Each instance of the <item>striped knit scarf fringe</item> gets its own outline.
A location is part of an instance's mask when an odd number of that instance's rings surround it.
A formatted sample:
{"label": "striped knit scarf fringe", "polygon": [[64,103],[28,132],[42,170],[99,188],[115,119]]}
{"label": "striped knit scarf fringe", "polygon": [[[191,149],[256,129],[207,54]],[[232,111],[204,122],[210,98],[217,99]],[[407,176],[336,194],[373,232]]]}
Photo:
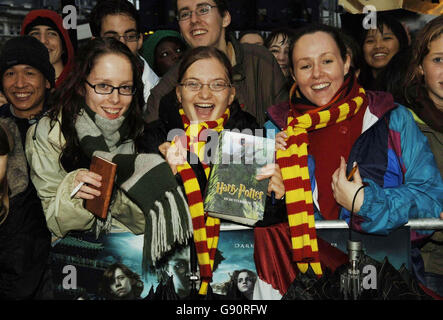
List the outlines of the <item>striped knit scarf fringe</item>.
{"label": "striped knit scarf fringe", "polygon": [[117,164],[116,184],[143,212],[145,220],[144,242],[142,268],[144,274],[177,245],[186,245],[192,236],[192,223],[185,198],[169,166],[162,157],[156,154],[136,154],[133,140],[122,141],[128,131],[128,125],[123,116],[113,121],[102,117],[85,106],[85,112],[81,112],[76,119],[75,126],[82,150],[89,157],[96,155],[104,158]]}
{"label": "striped knit scarf fringe", "polygon": [[[206,295],[209,283],[212,281],[212,273],[215,255],[217,250],[220,228],[220,220],[209,216],[204,212],[203,201],[201,192],[198,181],[194,172],[189,163],[186,162],[176,168],[182,178],[191,216],[194,233],[194,240],[196,248],[201,280],[201,284],[199,292],[200,295]],[[191,123],[182,109],[180,109],[180,114],[183,122],[187,140],[187,150],[192,153],[198,156],[205,172],[206,178],[209,178],[210,169],[209,165],[204,162],[204,152],[206,141],[202,141],[201,133],[205,130],[210,129],[221,132],[230,114],[228,107],[222,117],[214,121]]]}
{"label": "striped knit scarf fringe", "polygon": [[319,257],[314,215],[312,194],[308,166],[308,131],[320,129],[343,121],[352,117],[359,111],[361,106],[367,104],[367,98],[363,88],[358,87],[358,95],[337,107],[310,114],[306,113],[296,118],[293,108],[289,114],[285,131],[288,137],[286,150],[277,150],[276,158],[282,172],[283,180],[286,191],[286,202],[291,239],[293,261],[297,263],[299,270],[304,274],[308,269],[309,263],[317,276],[321,276],[322,272]]}

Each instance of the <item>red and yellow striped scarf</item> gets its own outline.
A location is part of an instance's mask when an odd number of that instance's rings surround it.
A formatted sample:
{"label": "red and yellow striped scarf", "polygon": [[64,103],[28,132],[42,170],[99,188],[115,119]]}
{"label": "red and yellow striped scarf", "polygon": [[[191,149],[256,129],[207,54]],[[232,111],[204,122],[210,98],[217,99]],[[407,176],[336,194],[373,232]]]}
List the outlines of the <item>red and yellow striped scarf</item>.
{"label": "red and yellow striped scarf", "polygon": [[367,104],[367,98],[364,89],[354,82],[352,91],[345,99],[345,103],[332,105],[329,109],[300,115],[291,107],[285,131],[288,137],[286,150],[277,150],[276,158],[281,170],[286,193],[286,202],[291,239],[293,261],[297,262],[297,266],[302,273],[307,272],[310,263],[313,270],[320,277],[322,273],[318,251],[311,186],[308,168],[308,131],[315,130],[349,119],[357,113],[361,107]]}
{"label": "red and yellow striped scarf", "polygon": [[[212,279],[212,273],[214,261],[218,243],[220,228],[220,220],[209,216],[204,212],[203,201],[201,192],[198,181],[194,172],[189,163],[185,163],[177,167],[178,172],[182,178],[192,220],[194,236],[194,240],[196,248],[201,280],[201,286],[198,294],[206,295],[208,286]],[[221,133],[230,114],[228,107],[222,117],[214,121],[191,123],[190,122],[183,109],[179,110],[185,129],[187,140],[187,150],[197,155],[204,169],[207,178],[209,177],[210,169],[209,165],[204,162],[204,151],[206,142],[201,135],[203,130],[211,129]]]}

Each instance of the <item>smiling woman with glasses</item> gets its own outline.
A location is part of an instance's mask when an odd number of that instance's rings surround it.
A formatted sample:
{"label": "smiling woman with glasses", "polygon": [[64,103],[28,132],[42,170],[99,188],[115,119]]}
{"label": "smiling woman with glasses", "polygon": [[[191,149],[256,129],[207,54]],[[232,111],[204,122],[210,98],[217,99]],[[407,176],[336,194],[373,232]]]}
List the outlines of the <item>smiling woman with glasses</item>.
{"label": "smiling woman with glasses", "polygon": [[[169,167],[159,155],[146,153],[140,142],[144,128],[141,110],[144,103],[143,84],[135,55],[121,42],[112,38],[95,38],[81,48],[74,69],[62,86],[55,92],[51,112],[30,129],[33,133],[26,143],[30,150],[29,159],[32,172],[31,176],[42,202],[49,228],[55,237],[63,237],[72,230],[81,231],[92,231],[96,234],[111,231],[113,225],[123,224],[132,233],[145,235],[145,249],[142,253],[144,266],[150,266],[171,248],[186,241],[191,234],[183,195]],[[84,200],[95,199],[101,195],[100,189],[105,182],[105,177],[89,169],[93,156],[98,156],[117,165],[117,174],[106,219],[98,218],[84,207]],[[155,221],[163,221],[163,225],[157,225]],[[175,226],[180,226],[180,233],[176,230]],[[77,235],[82,239],[83,233]]]}
{"label": "smiling woman with glasses", "polygon": [[115,87],[111,85],[104,83],[99,83],[94,85],[90,83],[86,80],[86,82],[90,87],[94,89],[95,93],[105,95],[112,94],[115,89],[117,89],[118,93],[118,94],[123,95],[129,96],[134,95],[136,91],[136,87],[128,85],[124,85],[119,87]]}
{"label": "smiling woman with glasses", "polygon": [[235,88],[231,86],[232,78],[232,68],[225,54],[215,48],[201,47],[192,50],[196,56],[186,56],[188,59],[183,59],[179,69],[179,83],[176,89],[177,99],[181,104],[183,111],[190,121],[215,121],[225,114],[234,100],[235,96]]}
{"label": "smiling woman with glasses", "polygon": [[[201,222],[205,226],[205,221],[200,219],[204,216],[202,199],[204,199],[206,183],[212,163],[210,157],[205,157],[211,153],[210,146],[215,144],[219,133],[223,130],[235,130],[252,133],[255,129],[259,129],[256,119],[250,114],[242,110],[236,99],[236,89],[231,85],[233,76],[231,63],[225,54],[215,47],[201,46],[189,50],[183,57],[179,66],[176,90],[176,101],[171,101],[167,104],[174,107],[160,109],[160,120],[150,123],[144,133],[144,143],[149,144],[154,152],[160,152],[165,158],[178,181],[182,184],[185,191],[192,219],[201,228]],[[271,192],[275,193],[275,199],[281,199],[284,194],[284,189],[279,167],[272,164],[264,167],[262,172],[256,176],[257,180],[270,178],[265,216],[272,216],[280,212],[278,208],[282,208],[285,215],[284,200],[276,201],[280,204],[271,205]],[[204,240],[199,232],[194,235],[202,284],[199,294],[205,294],[206,287],[210,282],[212,271],[204,267],[204,257],[215,254],[216,248],[209,248],[209,253],[204,251],[198,243]],[[213,225],[217,231],[220,221],[211,217],[207,217],[206,222],[213,235],[214,231],[209,226]],[[180,103],[177,109],[176,102]],[[209,258],[214,260],[214,255]]]}
{"label": "smiling woman with glasses", "polygon": [[222,91],[233,86],[229,83],[227,83],[223,80],[217,79],[212,81],[208,83],[201,83],[200,81],[193,79],[188,79],[178,85],[182,86],[191,91],[200,91],[204,86],[208,86],[208,87],[211,91],[218,92]]}

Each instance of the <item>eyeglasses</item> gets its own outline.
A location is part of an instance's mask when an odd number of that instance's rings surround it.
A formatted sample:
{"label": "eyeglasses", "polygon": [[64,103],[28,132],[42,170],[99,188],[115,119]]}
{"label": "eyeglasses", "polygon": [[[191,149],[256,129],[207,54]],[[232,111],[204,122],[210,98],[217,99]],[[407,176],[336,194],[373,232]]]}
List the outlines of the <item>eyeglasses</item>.
{"label": "eyeglasses", "polygon": [[224,90],[228,87],[231,87],[231,84],[226,82],[222,80],[215,80],[207,84],[206,83],[202,83],[196,80],[187,80],[182,83],[180,83],[180,85],[191,91],[197,91],[201,90],[204,85],[207,85],[211,91],[219,92]]}
{"label": "eyeglasses", "polygon": [[113,38],[120,41],[120,37],[121,39],[123,37],[126,42],[134,42],[139,40],[140,36],[140,34],[135,32],[133,33],[126,34],[124,35],[120,35],[116,33],[113,33],[107,34],[103,37],[109,38]]}
{"label": "eyeglasses", "polygon": [[111,94],[115,89],[117,89],[119,94],[122,95],[126,96],[130,96],[134,95],[136,91],[136,87],[128,85],[117,87],[103,83],[101,83],[93,85],[86,80],[86,82],[90,87],[94,89],[95,93],[103,95]]}
{"label": "eyeglasses", "polygon": [[183,21],[187,20],[191,18],[193,12],[195,12],[197,16],[201,16],[210,13],[212,8],[217,7],[216,5],[204,4],[199,6],[198,6],[196,10],[192,10],[186,9],[180,11],[177,16],[177,20],[179,21]]}

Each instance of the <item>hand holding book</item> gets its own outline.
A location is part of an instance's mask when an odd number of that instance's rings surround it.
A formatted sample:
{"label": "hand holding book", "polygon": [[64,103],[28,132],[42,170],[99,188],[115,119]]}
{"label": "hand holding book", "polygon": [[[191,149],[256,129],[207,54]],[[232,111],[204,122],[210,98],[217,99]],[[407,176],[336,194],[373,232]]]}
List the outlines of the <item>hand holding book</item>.
{"label": "hand holding book", "polygon": [[280,168],[274,164],[275,140],[262,137],[227,131],[222,131],[214,157],[214,161],[208,181],[204,205],[205,211],[211,216],[247,225],[254,225],[263,218],[266,202],[266,194],[274,193],[279,200],[284,194],[284,188]]}
{"label": "hand holding book", "polygon": [[90,172],[93,172],[101,176],[102,178],[100,189],[100,195],[91,199],[86,200],[85,208],[98,217],[104,219],[106,219],[112,193],[112,191],[116,174],[117,165],[116,164],[101,157],[93,156],[90,166]]}
{"label": "hand holding book", "polygon": [[267,195],[270,196],[273,191],[276,199],[281,199],[285,194],[285,188],[283,182],[282,174],[279,165],[274,163],[265,165],[262,169],[261,167],[260,173],[255,177],[259,181],[269,178],[269,182],[267,191]]}
{"label": "hand holding book", "polygon": [[[86,170],[80,170],[74,179],[74,185],[77,187],[73,190],[77,192],[71,194],[71,198],[92,199],[101,195],[99,189],[101,186],[101,182],[102,178],[99,174]],[[81,185],[80,189],[76,188]]]}
{"label": "hand holding book", "polygon": [[187,152],[186,148],[184,148],[178,136],[174,136],[173,143],[167,142],[161,144],[158,148],[160,152],[163,156],[171,168],[174,175],[177,174],[177,166],[182,164],[186,162]]}
{"label": "hand holding book", "polygon": [[103,219],[106,218],[112,192],[116,171],[116,164],[99,157],[94,156],[91,161],[90,170],[80,170],[77,174],[74,180],[76,187],[71,194],[71,198],[75,197],[86,200],[85,208],[95,215]]}

